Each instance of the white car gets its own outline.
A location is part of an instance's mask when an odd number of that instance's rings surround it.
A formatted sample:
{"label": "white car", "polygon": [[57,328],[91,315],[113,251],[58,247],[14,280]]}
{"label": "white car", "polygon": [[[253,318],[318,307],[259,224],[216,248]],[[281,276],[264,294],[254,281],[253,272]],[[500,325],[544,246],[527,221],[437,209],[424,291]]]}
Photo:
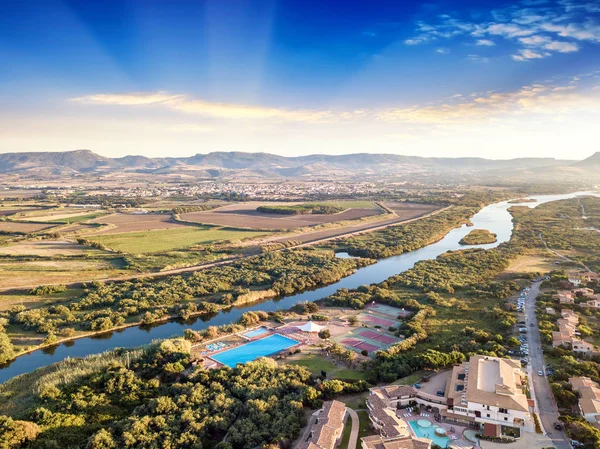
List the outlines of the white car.
{"label": "white car", "polygon": [[539,376],[543,377],[544,375],[543,371],[539,370],[538,372],[538,376]]}

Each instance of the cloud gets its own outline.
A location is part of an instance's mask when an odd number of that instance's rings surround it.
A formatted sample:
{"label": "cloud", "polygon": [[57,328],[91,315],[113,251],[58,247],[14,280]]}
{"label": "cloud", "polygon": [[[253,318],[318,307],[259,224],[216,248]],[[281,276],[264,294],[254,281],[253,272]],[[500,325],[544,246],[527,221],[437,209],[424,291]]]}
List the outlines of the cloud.
{"label": "cloud", "polygon": [[459,17],[446,14],[439,14],[426,21],[420,21],[415,23],[415,35],[405,41],[406,44],[417,45],[439,40],[460,36],[469,43],[480,46],[495,46],[499,38],[515,43],[518,47],[511,57],[517,61],[539,59],[562,53],[573,53],[581,50],[583,42],[600,44],[600,3],[596,1],[562,0],[547,1],[543,0],[522,0],[509,6],[478,13],[479,21],[463,20]]}
{"label": "cloud", "polygon": [[579,50],[579,46],[575,43],[567,42],[554,41],[544,45],[544,49],[557,51],[563,53],[575,52]]}
{"label": "cloud", "polygon": [[[561,85],[541,84],[531,84],[511,92],[489,92],[485,94],[466,97],[459,96],[439,104],[434,105],[416,106],[408,108],[394,108],[380,111],[379,118],[385,121],[404,122],[420,124],[454,125],[464,123],[475,123],[492,120],[502,117],[537,116],[557,116],[567,114],[575,115],[588,112],[597,114],[600,109],[600,95],[582,91],[572,84]],[[594,87],[590,87],[590,91],[594,92]]]}
{"label": "cloud", "polygon": [[436,53],[445,55],[450,53],[450,50],[447,48],[438,48],[437,50],[436,48]]}
{"label": "cloud", "polygon": [[544,57],[544,55],[528,49],[523,49],[519,51],[519,54],[513,55],[512,54],[512,58],[516,61],[524,61],[534,59],[540,59]]}
{"label": "cloud", "polygon": [[330,111],[291,110],[269,107],[241,105],[211,102],[198,99],[191,99],[184,95],[172,94],[165,92],[137,92],[121,94],[97,94],[74,98],[70,101],[91,105],[104,105],[140,107],[138,106],[157,106],[184,113],[226,119],[268,119],[298,121],[317,121],[325,119],[331,115]]}

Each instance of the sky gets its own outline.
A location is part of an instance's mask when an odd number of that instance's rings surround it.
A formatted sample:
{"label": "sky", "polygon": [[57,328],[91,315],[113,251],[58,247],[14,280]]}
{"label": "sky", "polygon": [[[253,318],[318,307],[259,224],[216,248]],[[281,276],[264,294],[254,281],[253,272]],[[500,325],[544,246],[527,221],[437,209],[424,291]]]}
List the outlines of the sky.
{"label": "sky", "polygon": [[149,156],[184,156],[215,151],[269,152],[289,156],[306,154],[389,153],[438,157],[477,156],[498,159],[530,156],[582,159],[600,150],[600,0],[525,0],[509,2],[482,0],[376,1],[250,0],[123,0],[1,0],[0,11],[0,152],[90,150],[112,158],[134,153]]}

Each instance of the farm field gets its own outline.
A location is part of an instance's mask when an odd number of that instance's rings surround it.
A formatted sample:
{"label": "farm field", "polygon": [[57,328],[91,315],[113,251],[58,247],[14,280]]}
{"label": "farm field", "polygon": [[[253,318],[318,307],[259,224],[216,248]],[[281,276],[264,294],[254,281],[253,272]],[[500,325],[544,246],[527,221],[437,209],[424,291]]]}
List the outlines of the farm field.
{"label": "farm field", "polygon": [[84,246],[73,242],[65,241],[58,241],[44,240],[42,241],[28,241],[5,247],[0,247],[0,255],[21,256],[40,256],[44,257],[67,256],[83,255],[98,256],[108,253],[104,251]]}
{"label": "farm field", "polygon": [[205,244],[211,244],[217,242],[251,238],[265,235],[265,232],[234,229],[216,228],[196,226],[179,226],[178,229],[167,229],[116,234],[108,234],[89,236],[90,240],[94,241],[114,250],[134,254],[140,254],[160,252],[186,248],[196,245]]}
{"label": "farm field", "polygon": [[20,222],[0,222],[0,231],[10,232],[29,233],[35,232],[51,228],[57,225],[53,224],[32,223]]}
{"label": "farm field", "polygon": [[73,220],[82,219],[79,217],[91,216],[90,218],[97,216],[102,213],[102,212],[97,209],[65,208],[57,208],[53,209],[42,209],[26,211],[20,211],[23,213],[18,216],[19,219],[24,221],[47,222],[70,222]]}
{"label": "farm field", "polygon": [[[342,212],[333,214],[285,215],[274,213],[260,213],[255,209],[262,205],[295,205],[299,203],[266,203],[252,202],[229,205],[211,211],[195,212],[182,214],[182,219],[192,222],[217,225],[272,230],[278,230],[298,228],[349,220],[355,220],[382,214],[382,211],[370,202],[327,202],[326,204],[349,208]],[[351,203],[357,203],[363,207],[357,208],[353,207]]]}
{"label": "farm field", "polygon": [[126,269],[121,269],[122,262],[119,258],[111,260],[71,260],[16,262],[0,262],[0,285],[3,289],[20,288],[32,288],[39,285],[77,282],[83,279],[88,281],[120,276],[128,273]]}
{"label": "farm field", "polygon": [[432,211],[440,207],[435,205],[417,203],[405,202],[384,202],[383,204],[388,208],[392,210],[400,216],[418,216]]}
{"label": "farm field", "polygon": [[9,216],[18,213],[22,212],[26,212],[33,209],[11,207],[7,208],[0,207],[0,216]]}
{"label": "farm field", "polygon": [[173,229],[192,228],[192,226],[177,222],[173,220],[170,214],[121,214],[120,213],[106,216],[93,220],[93,223],[98,223],[112,226],[108,229],[99,231],[94,235],[115,234],[142,231],[147,231]]}

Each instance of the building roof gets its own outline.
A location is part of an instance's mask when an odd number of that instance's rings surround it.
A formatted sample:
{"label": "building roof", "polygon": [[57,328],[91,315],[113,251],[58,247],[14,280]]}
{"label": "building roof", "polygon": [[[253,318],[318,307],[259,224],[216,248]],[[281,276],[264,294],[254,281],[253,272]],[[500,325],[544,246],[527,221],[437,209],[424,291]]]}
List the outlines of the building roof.
{"label": "building roof", "polygon": [[346,409],[345,404],[339,401],[327,401],[323,403],[323,408],[318,416],[318,420],[311,430],[311,435],[309,440],[302,443],[298,446],[298,449],[333,449],[338,438],[342,431]]}
{"label": "building roof", "polygon": [[446,393],[448,397],[454,398],[454,405],[466,405],[470,402],[526,412],[528,411],[527,397],[523,392],[521,378],[523,374],[519,362],[514,360],[487,356],[476,355],[471,357],[469,361],[453,369],[452,378],[448,383]]}
{"label": "building roof", "polygon": [[302,331],[307,332],[318,332],[327,327],[323,326],[317,324],[312,321],[308,321],[308,322],[302,325],[296,327]]}
{"label": "building roof", "polygon": [[582,413],[586,415],[589,414],[600,414],[600,388],[598,384],[587,377],[575,377],[569,378],[569,382],[575,391],[579,393],[580,397],[579,402],[579,406]]}
{"label": "building roof", "polygon": [[387,439],[376,435],[362,438],[361,440],[366,448],[371,449],[429,449],[431,446],[431,440],[424,438],[417,438],[410,435],[406,435],[391,439]]}
{"label": "building roof", "polygon": [[371,393],[367,399],[371,416],[374,418],[381,427],[380,431],[383,436],[388,438],[397,437],[409,434],[408,427],[405,421],[397,417],[395,409],[390,407],[390,403],[387,399],[385,392],[383,388],[376,388],[371,390]]}

